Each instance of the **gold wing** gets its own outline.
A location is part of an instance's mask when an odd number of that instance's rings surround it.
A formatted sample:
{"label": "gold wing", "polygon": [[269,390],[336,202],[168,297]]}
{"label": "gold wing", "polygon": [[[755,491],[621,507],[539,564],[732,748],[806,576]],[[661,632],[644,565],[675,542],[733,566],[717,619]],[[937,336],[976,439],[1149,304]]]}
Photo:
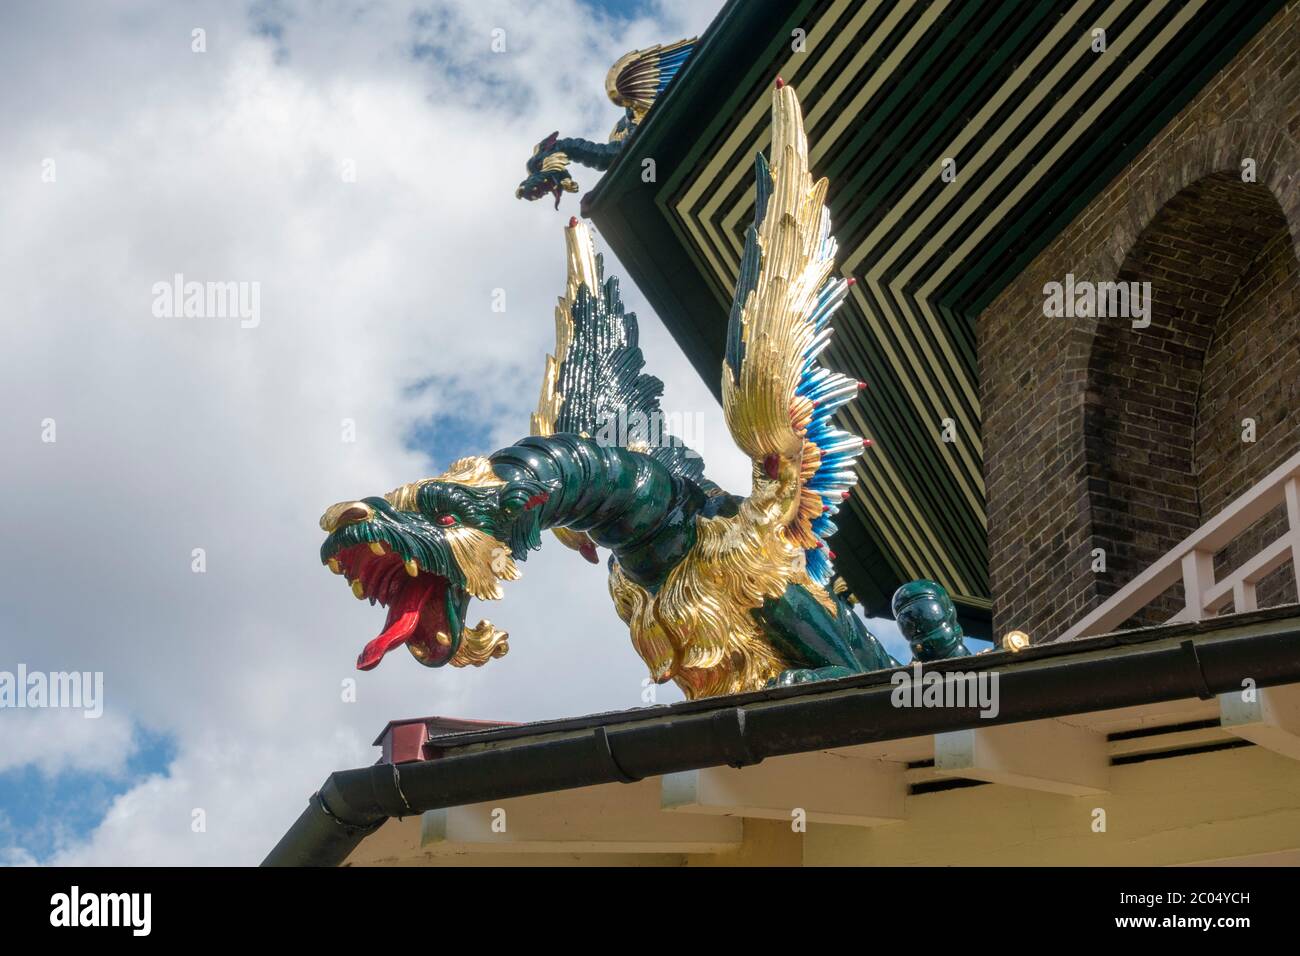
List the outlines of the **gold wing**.
{"label": "gold wing", "polygon": [[693,52],[697,38],[689,38],[665,45],[657,45],[641,50],[635,50],[621,57],[610,69],[606,78],[606,93],[614,104],[632,111],[634,122],[639,124],[655,101]]}
{"label": "gold wing", "polygon": [[531,434],[539,437],[553,434],[565,399],[558,389],[560,369],[568,358],[574,335],[573,309],[578,300],[579,288],[584,285],[595,294],[599,294],[600,286],[599,273],[591,240],[585,225],[575,218],[571,218],[565,233],[567,268],[566,292],[558,299],[554,314],[555,326],[555,352],[546,356],[542,386],[537,408],[530,418]]}
{"label": "gold wing", "polygon": [[[585,225],[575,218],[570,218],[569,228],[565,230],[567,266],[566,292],[558,299],[554,314],[555,326],[555,352],[546,356],[543,378],[537,409],[530,417],[530,433],[535,436],[553,435],[565,400],[559,389],[560,371],[569,356],[574,337],[573,309],[578,300],[580,287],[598,294],[601,287],[600,274],[591,240]],[[552,532],[562,544],[581,553],[589,562],[598,563],[596,546],[586,533],[555,527]]]}
{"label": "gold wing", "polygon": [[724,414],[734,442],[754,461],[754,498],[769,501],[788,541],[805,549],[806,567],[812,580],[825,585],[830,579],[832,556],[824,542],[836,529],[831,519],[857,479],[852,460],[863,452],[863,439],[834,427],[833,412],[858,393],[859,382],[821,367],[817,359],[833,334],[826,322],[846,297],[851,280],[833,276],[836,247],[825,202],[827,180],[812,181],[801,107],[792,89],[779,83],[772,95],[772,158],[770,167],[761,154],[757,158],[756,220],[747,230],[740,275],[729,322],[722,383]]}
{"label": "gold wing", "polygon": [[[563,433],[580,435],[650,456],[675,476],[692,481],[708,494],[718,490],[704,476],[704,460],[668,430],[668,420],[659,404],[664,383],[643,371],[646,362],[639,346],[639,329],[635,314],[625,311],[616,277],[604,277],[602,258],[595,254],[586,224],[574,218],[565,231],[568,268],[565,292],[555,309],[556,351],[547,357],[537,409],[530,420],[533,435]],[[562,530],[556,533],[562,541],[594,561],[595,547],[588,535]]]}

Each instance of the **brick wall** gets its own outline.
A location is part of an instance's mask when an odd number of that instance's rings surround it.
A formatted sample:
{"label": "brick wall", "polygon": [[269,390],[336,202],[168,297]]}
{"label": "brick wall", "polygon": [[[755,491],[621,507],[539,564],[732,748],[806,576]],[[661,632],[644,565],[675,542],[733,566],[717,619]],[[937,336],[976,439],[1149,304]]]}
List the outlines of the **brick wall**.
{"label": "brick wall", "polygon": [[[1202,514],[1215,515],[1245,488],[1260,480],[1300,446],[1300,272],[1287,229],[1280,230],[1244,272],[1220,320],[1218,333],[1205,358],[1196,432],[1196,465]],[[1217,557],[1218,572],[1229,571],[1285,532],[1285,510],[1281,507]],[[1294,575],[1284,568],[1260,583],[1256,597],[1260,607],[1297,601]],[[1241,441],[1245,418],[1255,422],[1255,442]]]}
{"label": "brick wall", "polygon": [[[1300,294],[1296,281],[1300,245],[1300,70],[1300,1],[1285,7],[981,315],[978,326],[995,634],[1021,627],[1037,640],[1052,639],[1300,446],[1296,407],[1300,376]],[[1091,281],[1152,281],[1152,327],[1136,331],[1127,320],[1045,318],[1043,284],[1063,281],[1066,273]],[[1260,591],[1261,604],[1295,598],[1281,585]],[[1258,420],[1257,442],[1241,442],[1241,419]],[[1254,158],[1257,183],[1241,182],[1240,163]],[[1094,548],[1106,550],[1106,574],[1092,573]],[[1180,600],[1174,593],[1156,617]]]}
{"label": "brick wall", "polygon": [[[1151,326],[1136,330],[1127,317],[1100,320],[1092,342],[1084,403],[1084,438],[1091,545],[1106,550],[1107,572],[1094,578],[1099,596],[1106,597],[1177,544],[1294,450],[1287,436],[1272,430],[1265,440],[1266,455],[1248,454],[1261,446],[1242,442],[1242,421],[1260,401],[1281,393],[1281,377],[1295,367],[1269,365],[1265,377],[1232,380],[1242,387],[1229,397],[1224,376],[1240,374],[1240,344],[1263,336],[1258,352],[1267,352],[1278,336],[1268,332],[1267,296],[1294,281],[1296,270],[1269,273],[1268,288],[1244,299],[1238,292],[1268,248],[1290,250],[1286,219],[1266,186],[1243,182],[1238,172],[1217,172],[1197,181],[1170,199],[1133,244],[1118,273],[1120,281],[1151,283]],[[1159,624],[1183,606],[1180,585],[1133,622]],[[1218,485],[1214,496],[1202,494],[1207,475]],[[1207,380],[1202,374],[1211,356],[1217,373]]]}

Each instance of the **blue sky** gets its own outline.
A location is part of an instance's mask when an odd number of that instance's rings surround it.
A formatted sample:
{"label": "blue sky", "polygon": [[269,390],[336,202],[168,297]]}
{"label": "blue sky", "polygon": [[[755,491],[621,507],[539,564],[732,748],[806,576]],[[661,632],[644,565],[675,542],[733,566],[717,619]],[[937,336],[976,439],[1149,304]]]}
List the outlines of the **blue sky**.
{"label": "blue sky", "polygon": [[0,774],[0,845],[9,849],[11,856],[25,855],[37,862],[45,862],[61,847],[83,840],[98,826],[114,801],[147,778],[166,775],[176,752],[171,736],[154,736],[137,729],[136,749],[127,759],[120,773],[100,773],[77,770],[49,773],[32,764]]}
{"label": "blue sky", "polygon": [[[0,356],[0,440],[9,451],[0,520],[25,549],[0,552],[0,666],[102,672],[106,707],[98,721],[56,710],[0,713],[0,860],[17,863],[256,863],[330,771],[373,762],[372,738],[390,718],[423,714],[523,720],[640,705],[644,670],[610,604],[602,571],[557,548],[537,553],[499,606],[470,608],[511,630],[511,657],[474,672],[430,672],[400,658],[359,676],[352,662],[383,622],[319,566],[319,513],[334,500],[376,493],[442,470],[454,456],[489,452],[526,434],[564,276],[562,225],[577,208],[522,204],[512,196],[532,144],[551,129],[602,140],[619,113],[603,96],[603,73],[624,51],[699,33],[716,10],[691,0],[605,7],[603,17],[575,0],[451,2],[148,0],[93,5],[60,1],[7,3],[0,10],[0,57],[22,81],[0,87],[6,134],[0,141],[0,283],[7,295],[7,344]],[[748,466],[730,446],[715,402],[635,290],[624,290],[643,323],[643,344],[675,407],[705,410],[714,474],[743,487]],[[151,288],[177,273],[201,280],[260,283],[261,323],[162,319],[151,313]],[[509,290],[509,312],[491,311],[493,289]],[[487,39],[504,28],[509,50],[496,56]],[[57,422],[57,441],[41,441],[44,421]],[[208,829],[192,834],[189,821],[202,809]]]}
{"label": "blue sky", "polygon": [[[619,113],[603,96],[603,73],[624,51],[701,33],[721,2],[601,3],[602,17],[577,0],[358,3],[353,1],[55,3],[6,3],[0,10],[0,57],[23,82],[0,85],[6,132],[0,144],[0,278],[11,320],[0,362],[0,442],[9,456],[0,520],[23,548],[0,550],[0,666],[103,672],[106,710],[98,721],[55,711],[0,714],[0,861],[81,864],[257,863],[330,771],[374,762],[371,740],[389,719],[430,714],[523,721],[642,705],[644,669],[609,601],[604,573],[559,547],[535,553],[500,604],[470,608],[511,631],[510,656],[480,669],[429,671],[397,656],[365,675],[354,671],[355,654],[383,622],[319,566],[319,513],[333,501],[381,492],[442,470],[455,456],[488,452],[526,435],[565,273],[562,228],[578,199],[567,195],[560,211],[513,198],[530,146],[549,130],[603,140]],[[750,465],[731,443],[717,403],[635,288],[624,282],[626,304],[639,315],[647,370],[666,381],[665,409],[701,414],[701,433],[690,438],[720,485],[745,491]],[[150,312],[151,287],[178,272],[195,279],[260,283],[260,324],[159,318]],[[492,55],[486,38],[505,28],[509,51]],[[507,289],[509,310],[493,312],[491,291]],[[57,442],[41,441],[45,421],[57,422]],[[897,657],[907,653],[887,630],[880,634]],[[208,828],[194,834],[189,821],[202,809]],[[585,191],[595,174],[574,170]],[[607,249],[607,272],[624,273]],[[657,702],[681,698],[665,686]]]}
{"label": "blue sky", "polygon": [[654,16],[658,5],[651,0],[583,0],[584,4],[607,15],[628,19]]}

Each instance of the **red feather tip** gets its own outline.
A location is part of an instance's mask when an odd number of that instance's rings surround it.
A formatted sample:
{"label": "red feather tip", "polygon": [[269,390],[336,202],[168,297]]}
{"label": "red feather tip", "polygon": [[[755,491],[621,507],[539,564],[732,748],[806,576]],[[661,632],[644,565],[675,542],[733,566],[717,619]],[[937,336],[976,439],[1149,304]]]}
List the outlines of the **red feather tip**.
{"label": "red feather tip", "polygon": [[856,284],[856,279],[853,277],[846,277],[846,284],[849,288]]}
{"label": "red feather tip", "polygon": [[576,226],[579,220],[575,217],[571,217],[569,221],[569,228],[572,228]]}
{"label": "red feather tip", "polygon": [[775,85],[776,89],[780,89],[784,87],[785,83],[782,77],[778,75],[775,81]]}

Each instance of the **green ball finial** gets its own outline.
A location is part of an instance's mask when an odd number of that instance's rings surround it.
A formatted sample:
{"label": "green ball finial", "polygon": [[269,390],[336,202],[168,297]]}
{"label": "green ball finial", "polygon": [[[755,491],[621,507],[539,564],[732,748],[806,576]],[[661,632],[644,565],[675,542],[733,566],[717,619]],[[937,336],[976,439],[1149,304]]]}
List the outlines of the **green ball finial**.
{"label": "green ball finial", "polygon": [[915,658],[924,662],[953,657],[966,656],[971,653],[964,643],[964,634],[957,618],[956,610],[945,589],[937,583],[929,580],[916,580],[903,585],[894,594],[891,602],[894,615],[900,631],[907,640]]}

